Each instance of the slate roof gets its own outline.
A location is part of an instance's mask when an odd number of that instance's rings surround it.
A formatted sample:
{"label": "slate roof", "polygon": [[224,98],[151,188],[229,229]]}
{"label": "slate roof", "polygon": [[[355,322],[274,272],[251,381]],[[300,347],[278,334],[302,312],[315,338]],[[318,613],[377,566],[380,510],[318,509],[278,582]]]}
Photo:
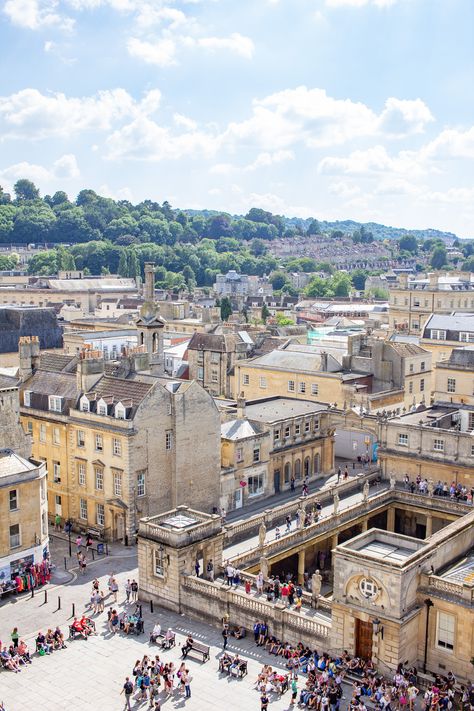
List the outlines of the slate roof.
{"label": "slate roof", "polygon": [[188,350],[205,350],[225,352],[225,339],[223,335],[212,334],[208,333],[199,333],[197,332],[193,334],[188,346]]}
{"label": "slate roof", "polygon": [[413,343],[390,342],[390,347],[398,353],[402,357],[409,357],[419,355],[428,355],[428,353],[425,349],[420,346]]}
{"label": "slate roof", "polygon": [[258,420],[261,422],[270,423],[291,417],[307,416],[327,411],[328,407],[322,404],[303,400],[281,397],[277,397],[246,404],[245,415],[251,420]]}
{"label": "slate roof", "polygon": [[71,373],[76,371],[76,363],[77,359],[76,356],[72,356],[67,354],[43,352],[40,356],[40,360],[39,369],[45,371],[61,373],[62,372],[67,372]]}
{"label": "slate roof", "polygon": [[258,423],[250,422],[246,419],[236,419],[223,423],[221,426],[221,437],[228,440],[235,441],[255,436],[264,432],[264,429]]}
{"label": "slate roof", "polygon": [[153,384],[112,377],[106,375],[100,379],[88,395],[96,394],[97,399],[113,397],[116,402],[131,401],[134,405],[138,405],[146,396],[153,387]]}
{"label": "slate roof", "polygon": [[[265,354],[245,364],[251,367],[259,367],[261,366],[271,368],[275,367],[286,370],[312,372],[322,372],[322,354],[310,352],[302,352],[289,350],[275,350]],[[338,372],[341,368],[340,364],[328,353],[328,364],[330,372]]]}
{"label": "slate roof", "polygon": [[474,347],[470,347],[460,348],[454,348],[452,351],[448,362],[453,365],[474,368]]}
{"label": "slate roof", "polygon": [[458,331],[474,332],[474,314],[458,314],[454,313],[450,315],[444,315],[432,314],[425,324],[424,331],[425,337],[429,337],[428,333],[431,329],[451,331],[451,332]]}
{"label": "slate roof", "polygon": [[10,376],[0,374],[0,390],[9,389],[14,388],[18,386],[18,379],[14,377],[10,377]]}
{"label": "slate roof", "polygon": [[68,400],[75,400],[78,394],[75,374],[53,372],[37,370],[32,377],[26,381],[24,389],[39,395],[43,395],[47,396],[52,395],[60,396]]}

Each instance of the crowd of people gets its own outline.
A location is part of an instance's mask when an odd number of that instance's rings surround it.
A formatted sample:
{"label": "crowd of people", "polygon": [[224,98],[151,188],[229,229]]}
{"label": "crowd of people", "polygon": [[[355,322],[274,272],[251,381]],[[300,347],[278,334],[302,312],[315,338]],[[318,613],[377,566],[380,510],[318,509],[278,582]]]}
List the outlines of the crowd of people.
{"label": "crowd of people", "polygon": [[[32,654],[26,642],[21,638],[17,627],[14,627],[10,636],[11,640],[8,646],[0,641],[0,667],[7,670],[17,673],[21,672],[22,668],[32,663]],[[48,629],[46,633],[39,631],[35,640],[35,652],[40,656],[51,655],[53,651],[66,648],[63,634],[58,626],[54,629]]]}
{"label": "crowd of people", "polygon": [[415,480],[411,480],[407,473],[404,478],[404,484],[405,488],[413,493],[428,494],[432,491],[433,496],[445,497],[472,505],[474,494],[474,487],[470,487],[460,482],[453,481],[449,484],[440,480],[436,484],[418,474]]}
{"label": "crowd of people", "polygon": [[120,693],[125,695],[125,709],[131,709],[131,701],[134,695],[137,702],[148,702],[148,708],[158,711],[161,709],[161,703],[170,697],[187,699],[191,697],[191,675],[184,660],[177,669],[172,661],[167,663],[161,661],[158,654],[153,658],[147,655],[135,662],[131,676],[127,677]]}

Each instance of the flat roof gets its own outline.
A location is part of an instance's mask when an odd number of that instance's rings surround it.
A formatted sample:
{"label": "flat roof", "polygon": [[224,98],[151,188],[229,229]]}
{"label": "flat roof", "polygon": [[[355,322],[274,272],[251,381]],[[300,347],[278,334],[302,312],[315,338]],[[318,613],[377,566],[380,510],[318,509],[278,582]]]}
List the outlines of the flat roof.
{"label": "flat roof", "polygon": [[412,555],[414,551],[399,545],[391,545],[376,539],[362,546],[358,551],[375,558],[392,562],[402,562]]}
{"label": "flat roof", "polygon": [[440,577],[446,580],[461,584],[474,585],[474,551],[473,551],[455,565],[444,572]]}
{"label": "flat roof", "polygon": [[263,422],[272,422],[291,417],[305,416],[327,411],[328,406],[324,404],[305,400],[280,397],[246,404],[245,415],[249,420],[257,420]]}

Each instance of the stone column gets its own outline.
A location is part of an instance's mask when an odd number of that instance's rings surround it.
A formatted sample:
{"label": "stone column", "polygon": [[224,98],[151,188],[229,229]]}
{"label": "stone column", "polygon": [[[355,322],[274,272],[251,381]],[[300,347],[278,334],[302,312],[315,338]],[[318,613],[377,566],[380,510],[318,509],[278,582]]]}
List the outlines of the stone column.
{"label": "stone column", "polygon": [[331,549],[334,549],[338,544],[338,533],[335,533],[332,537],[331,545]]}
{"label": "stone column", "polygon": [[304,582],[305,562],[305,549],[303,549],[298,552],[298,582],[301,586]]}
{"label": "stone column", "polygon": [[362,532],[366,532],[368,529],[368,518],[364,518],[362,521]]}
{"label": "stone column", "polygon": [[431,536],[433,531],[432,529],[433,527],[433,517],[431,513],[428,513],[426,517],[426,533],[425,537],[427,538]]}
{"label": "stone column", "polygon": [[394,531],[395,523],[395,509],[391,506],[387,511],[387,531],[393,532]]}

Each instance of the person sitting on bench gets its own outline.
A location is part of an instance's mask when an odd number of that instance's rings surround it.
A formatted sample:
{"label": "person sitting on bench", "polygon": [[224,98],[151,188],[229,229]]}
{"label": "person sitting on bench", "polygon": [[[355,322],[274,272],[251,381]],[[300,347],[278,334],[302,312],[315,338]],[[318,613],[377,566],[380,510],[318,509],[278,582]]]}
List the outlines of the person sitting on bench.
{"label": "person sitting on bench", "polygon": [[191,649],[192,649],[194,641],[192,637],[189,635],[186,640],[185,644],[182,647],[182,657],[184,660]]}
{"label": "person sitting on bench", "polygon": [[219,671],[224,672],[228,672],[232,663],[232,659],[230,655],[226,652],[225,652],[219,661]]}
{"label": "person sitting on bench", "polygon": [[168,628],[167,632],[165,634],[162,644],[162,648],[165,649],[169,649],[172,645],[173,644],[175,639],[175,635],[171,628]]}
{"label": "person sitting on bench", "polygon": [[152,631],[150,634],[150,641],[151,643],[155,643],[157,639],[157,638],[161,636],[161,626],[157,621],[154,626]]}
{"label": "person sitting on bench", "polygon": [[238,654],[236,654],[229,668],[229,673],[234,676],[239,676],[240,672],[241,664],[242,663],[240,659]]}

